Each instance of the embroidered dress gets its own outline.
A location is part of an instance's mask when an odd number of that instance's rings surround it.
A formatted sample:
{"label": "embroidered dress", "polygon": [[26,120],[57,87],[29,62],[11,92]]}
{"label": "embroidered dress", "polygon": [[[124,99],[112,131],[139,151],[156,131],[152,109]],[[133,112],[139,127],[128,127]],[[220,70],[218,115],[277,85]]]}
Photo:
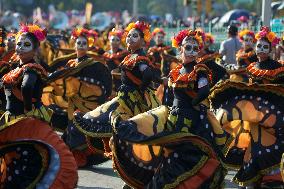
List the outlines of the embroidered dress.
{"label": "embroidered dress", "polygon": [[[135,188],[185,188],[221,188],[226,172],[222,164],[223,150],[226,151],[226,136],[217,121],[204,103],[199,103],[207,97],[198,90],[201,85],[207,86],[212,80],[211,72],[206,65],[193,62],[186,65],[180,65],[171,71],[170,76],[169,86],[173,88],[175,97],[172,109],[169,110],[166,106],[162,106],[136,116],[125,121],[122,113],[116,111],[112,113],[112,122],[114,130],[112,145],[114,165],[119,174],[126,183]],[[208,81],[207,85],[205,81]]]}
{"label": "embroidered dress", "polygon": [[[1,183],[0,188],[33,188],[37,187],[58,188],[74,188],[78,179],[76,163],[70,151],[64,143],[48,124],[50,120],[50,113],[41,103],[41,98],[43,83],[46,80],[47,74],[41,66],[31,61],[30,63],[19,65],[16,69],[12,70],[2,77],[5,92],[7,101],[6,112],[2,115],[0,123],[0,162],[1,166],[0,177]],[[25,108],[28,112],[24,113]]]}
{"label": "embroidered dress", "polygon": [[273,186],[276,183],[283,185],[280,173],[280,169],[281,157],[284,149],[283,132],[283,103],[279,103],[283,100],[283,67],[277,62],[269,59],[262,62],[252,63],[247,67],[247,71],[250,78],[250,83],[237,82],[231,81],[226,81],[214,87],[210,96],[212,106],[216,111],[217,117],[224,130],[231,135],[228,154],[226,154],[226,163],[232,167],[237,169],[238,171],[233,180],[243,186],[255,185],[259,187],[277,188],[277,185]]}

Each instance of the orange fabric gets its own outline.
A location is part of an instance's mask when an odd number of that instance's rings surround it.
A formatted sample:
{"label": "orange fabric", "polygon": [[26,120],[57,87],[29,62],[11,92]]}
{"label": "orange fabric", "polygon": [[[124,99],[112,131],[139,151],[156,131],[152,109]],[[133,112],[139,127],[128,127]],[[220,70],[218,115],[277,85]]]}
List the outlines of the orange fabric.
{"label": "orange fabric", "polygon": [[72,152],[78,167],[83,167],[87,165],[87,156],[85,152],[83,151],[76,150],[72,151]]}
{"label": "orange fabric", "polygon": [[2,58],[2,61],[4,61],[8,62],[14,54],[15,52],[15,50],[11,50],[11,51],[6,52]]}
{"label": "orange fabric", "polygon": [[177,189],[197,189],[208,179],[213,175],[220,163],[220,162],[215,159],[210,158],[207,162],[199,171],[198,173],[179,184],[176,188]]}
{"label": "orange fabric", "polygon": [[209,82],[212,82],[212,74],[210,70],[206,65],[202,64],[196,64],[198,65],[194,66],[194,70],[192,72],[184,74],[180,74],[180,70],[183,66],[184,65],[179,65],[170,72],[170,81],[173,83],[177,84],[179,83],[184,84],[184,83],[186,84],[190,82],[195,81],[197,78],[197,73],[202,70],[207,72],[209,76]]}
{"label": "orange fabric", "polygon": [[28,68],[32,69],[38,72],[44,76],[47,77],[47,73],[43,67],[41,65],[33,63],[29,63],[24,65],[20,68],[21,67],[18,67],[15,69],[4,75],[2,79],[4,84],[10,84],[14,85],[18,83],[16,82],[19,82],[19,78],[22,74],[25,69]]}
{"label": "orange fabric", "polygon": [[4,144],[10,141],[14,141],[18,140],[19,141],[23,139],[29,139],[38,141],[42,141],[48,144],[54,148],[59,155],[60,161],[60,169],[56,176],[56,177],[50,188],[51,189],[62,189],[60,188],[69,189],[73,189],[76,185],[78,178],[77,170],[77,166],[74,157],[65,144],[60,138],[52,129],[48,124],[42,121],[32,118],[26,118],[26,119],[19,121],[13,125],[5,129],[0,132],[0,144]]}
{"label": "orange fabric", "polygon": [[106,52],[102,55],[107,59],[112,59],[110,60],[119,59],[129,54],[129,52],[125,50],[124,50],[116,53],[111,54],[107,52]]}
{"label": "orange fabric", "polygon": [[172,48],[170,46],[160,47],[155,46],[150,48],[149,47],[148,53],[152,53],[159,52],[159,53],[170,50]]}
{"label": "orange fabric", "polygon": [[206,54],[203,56],[199,58],[198,58],[197,62],[200,63],[201,63],[205,61],[215,59],[221,56],[220,55],[218,52],[216,52],[212,54]]}
{"label": "orange fabric", "polygon": [[244,49],[241,49],[241,51],[240,49],[236,55],[237,61],[240,61],[240,59],[244,59],[245,62],[248,66],[250,63],[248,59],[249,58],[255,54],[255,52],[253,51],[251,51],[247,53],[245,53]]}
{"label": "orange fabric", "polygon": [[131,73],[132,72],[126,71],[126,75],[130,80],[131,78],[131,82],[132,81],[137,85],[141,85],[142,83],[142,81]]}
{"label": "orange fabric", "polygon": [[131,59],[130,58],[134,55],[130,54],[126,56],[122,62],[121,65],[126,67],[127,68],[131,70],[136,64],[137,63],[143,61],[144,61],[148,62],[149,66],[152,66],[153,68],[153,65],[149,58],[145,56],[136,56],[135,58]]}
{"label": "orange fabric", "polygon": [[102,139],[104,146],[105,153],[104,154],[106,157],[111,158],[112,156],[112,150],[110,148],[109,144],[110,138],[109,137],[106,137],[102,138]]}
{"label": "orange fabric", "polygon": [[251,63],[247,68],[247,71],[254,76],[259,77],[265,77],[265,76],[274,78],[275,77],[281,73],[284,73],[284,66],[277,69],[271,70],[262,70],[255,67],[256,63],[255,61],[255,63]]}

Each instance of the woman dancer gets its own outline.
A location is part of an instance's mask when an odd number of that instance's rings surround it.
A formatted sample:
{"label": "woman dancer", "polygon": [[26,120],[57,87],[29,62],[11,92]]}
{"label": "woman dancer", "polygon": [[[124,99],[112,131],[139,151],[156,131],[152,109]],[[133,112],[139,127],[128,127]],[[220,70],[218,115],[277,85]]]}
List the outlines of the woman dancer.
{"label": "woman dancer", "polygon": [[36,25],[22,25],[21,29],[17,35],[16,52],[20,60],[19,66],[2,77],[3,84],[7,101],[6,110],[0,120],[0,158],[1,166],[0,179],[1,181],[0,188],[33,188],[37,187],[42,188],[74,188],[78,179],[76,163],[71,153],[59,137],[51,128],[47,123],[50,119],[49,114],[46,109],[42,106],[41,99],[42,90],[47,74],[41,65],[35,63],[34,57],[39,47],[41,41],[45,40],[46,32]]}

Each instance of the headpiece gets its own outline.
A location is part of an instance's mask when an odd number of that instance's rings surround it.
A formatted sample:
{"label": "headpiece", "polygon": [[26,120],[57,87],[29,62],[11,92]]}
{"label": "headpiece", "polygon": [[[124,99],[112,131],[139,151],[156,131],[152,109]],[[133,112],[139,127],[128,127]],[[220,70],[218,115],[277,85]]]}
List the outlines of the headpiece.
{"label": "headpiece", "polygon": [[246,29],[239,32],[239,37],[242,42],[244,40],[244,36],[248,35],[252,37],[254,41],[255,42],[256,42],[255,35],[253,31]]}
{"label": "headpiece", "polygon": [[157,33],[161,33],[164,37],[166,34],[162,28],[155,28],[152,33],[153,38]]}
{"label": "headpiece", "polygon": [[135,29],[134,28],[140,31],[144,34],[144,41],[147,43],[149,43],[151,39],[150,25],[144,22],[137,21],[137,22],[133,23],[135,22],[130,23],[126,28],[124,32],[124,35],[125,39],[131,29]]}
{"label": "headpiece", "polygon": [[261,40],[261,39],[265,38],[270,42],[272,46],[276,46],[279,42],[280,40],[273,31],[272,33],[270,29],[270,28],[266,26],[263,26],[259,32],[255,35],[255,37],[257,40]]}
{"label": "headpiece", "polygon": [[39,26],[34,24],[32,25],[21,25],[20,31],[17,33],[16,38],[18,38],[21,34],[26,33],[31,33],[36,37],[39,42],[44,41],[46,37],[47,34],[46,29],[39,28],[41,27]]}
{"label": "headpiece", "polygon": [[183,30],[179,32],[176,36],[172,38],[172,46],[176,48],[180,47],[182,45],[182,41],[187,37],[188,37],[192,38],[196,40],[198,44],[200,49],[204,48],[203,47],[203,43],[202,36],[199,31],[185,30]]}

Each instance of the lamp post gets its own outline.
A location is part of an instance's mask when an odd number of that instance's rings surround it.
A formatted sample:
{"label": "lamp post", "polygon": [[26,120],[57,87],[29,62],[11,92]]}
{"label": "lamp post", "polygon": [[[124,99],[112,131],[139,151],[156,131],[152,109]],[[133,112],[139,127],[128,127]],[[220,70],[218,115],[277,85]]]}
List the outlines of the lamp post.
{"label": "lamp post", "polygon": [[137,17],[138,15],[138,0],[133,0],[133,13],[132,11],[133,17]]}
{"label": "lamp post", "polygon": [[270,26],[271,14],[271,0],[262,0],[262,21],[263,25],[268,26]]}

